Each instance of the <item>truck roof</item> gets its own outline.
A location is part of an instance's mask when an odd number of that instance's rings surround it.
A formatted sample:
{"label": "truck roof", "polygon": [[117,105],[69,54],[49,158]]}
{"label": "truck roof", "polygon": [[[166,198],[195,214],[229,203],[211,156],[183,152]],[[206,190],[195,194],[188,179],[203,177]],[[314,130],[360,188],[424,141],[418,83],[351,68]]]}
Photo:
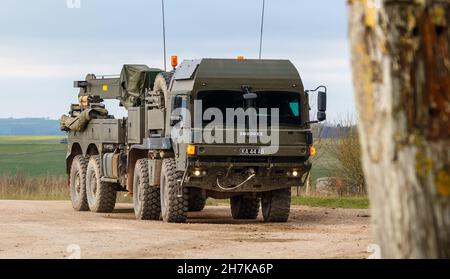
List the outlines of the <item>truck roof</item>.
{"label": "truck roof", "polygon": [[175,79],[179,80],[188,79],[192,79],[195,72],[197,72],[196,78],[233,78],[252,77],[279,79],[299,79],[300,77],[298,72],[294,65],[288,60],[279,60],[237,59],[220,59],[207,58],[203,59],[186,60],[181,63],[176,72]]}
{"label": "truck roof", "polygon": [[302,82],[299,73],[293,64],[288,60],[269,60],[247,59],[240,60],[238,59],[216,59],[206,58],[208,59],[186,60],[182,62],[175,72],[174,79],[178,81],[195,79],[196,86],[203,87],[213,87],[217,88],[226,87],[239,87],[243,85],[249,85],[255,88],[296,88],[303,90]]}

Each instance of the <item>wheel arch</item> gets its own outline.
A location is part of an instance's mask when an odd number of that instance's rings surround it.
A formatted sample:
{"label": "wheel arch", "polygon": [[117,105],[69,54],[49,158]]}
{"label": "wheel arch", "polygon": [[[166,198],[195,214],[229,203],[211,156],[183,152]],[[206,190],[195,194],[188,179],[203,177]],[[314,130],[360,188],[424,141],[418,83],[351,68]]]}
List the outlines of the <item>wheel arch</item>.
{"label": "wheel arch", "polygon": [[92,143],[87,147],[85,154],[87,156],[98,155],[100,154],[99,149],[96,144]]}
{"label": "wheel arch", "polygon": [[139,159],[143,159],[148,157],[148,150],[146,149],[141,149],[134,147],[132,147],[128,154],[127,173],[127,189],[131,194],[133,191],[133,186],[134,174],[136,163]]}
{"label": "wheel arch", "polygon": [[74,158],[79,155],[83,155],[82,149],[79,143],[73,143],[70,147],[70,149],[67,156],[66,157],[66,173],[70,175],[70,171],[72,163]]}

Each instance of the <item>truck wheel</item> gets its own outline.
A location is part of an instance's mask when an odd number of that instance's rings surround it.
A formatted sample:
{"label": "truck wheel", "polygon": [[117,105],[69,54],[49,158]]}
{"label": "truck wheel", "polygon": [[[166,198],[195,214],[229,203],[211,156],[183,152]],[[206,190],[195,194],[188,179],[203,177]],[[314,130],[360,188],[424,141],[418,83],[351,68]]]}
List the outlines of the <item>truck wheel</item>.
{"label": "truck wheel", "polygon": [[287,189],[276,190],[268,192],[263,193],[262,198],[262,207],[263,217],[265,222],[287,222],[289,217],[291,202],[291,188],[285,188]]}
{"label": "truck wheel", "polygon": [[133,188],[133,199],[135,215],[138,220],[159,220],[161,213],[160,195],[160,191],[159,187],[152,186],[149,184],[149,180],[148,163],[146,159],[142,159],[137,161],[134,173]]}
{"label": "truck wheel", "polygon": [[188,201],[189,197],[187,188],[182,188],[181,193],[179,187],[179,181],[182,177],[182,173],[176,171],[176,164],[175,159],[164,159],[162,164],[160,190],[161,209],[162,217],[163,221],[171,223],[182,223],[186,222],[187,218],[188,206]]}
{"label": "truck wheel", "polygon": [[244,195],[240,196],[235,196],[231,198],[231,207],[232,217],[235,219],[256,219],[258,216],[260,205],[260,198],[256,196],[248,195]]}
{"label": "truck wheel", "polygon": [[95,156],[91,156],[87,167],[86,180],[86,186],[87,198],[90,210],[97,213],[109,213],[113,211],[115,206],[116,200],[116,190],[112,184],[105,182],[101,181],[101,177],[100,156],[96,155]]}
{"label": "truck wheel", "polygon": [[86,193],[86,162],[84,157],[80,155],[73,158],[69,179],[70,194],[72,205],[75,211],[88,211],[89,209]]}
{"label": "truck wheel", "polygon": [[202,189],[196,188],[189,188],[189,203],[188,201],[189,207],[189,212],[198,212],[202,211],[205,207],[207,198],[206,197],[206,193]]}

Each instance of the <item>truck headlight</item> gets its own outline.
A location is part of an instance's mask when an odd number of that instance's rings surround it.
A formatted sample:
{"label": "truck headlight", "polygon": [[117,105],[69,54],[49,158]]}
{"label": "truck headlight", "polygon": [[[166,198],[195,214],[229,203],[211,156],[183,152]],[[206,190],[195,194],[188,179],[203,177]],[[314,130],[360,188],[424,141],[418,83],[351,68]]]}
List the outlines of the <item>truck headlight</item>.
{"label": "truck headlight", "polygon": [[196,169],[192,171],[192,175],[197,178],[204,177],[207,175],[207,171],[199,169]]}
{"label": "truck headlight", "polygon": [[297,170],[291,170],[293,171],[288,171],[287,174],[288,177],[293,178],[298,178],[300,176],[300,172]]}

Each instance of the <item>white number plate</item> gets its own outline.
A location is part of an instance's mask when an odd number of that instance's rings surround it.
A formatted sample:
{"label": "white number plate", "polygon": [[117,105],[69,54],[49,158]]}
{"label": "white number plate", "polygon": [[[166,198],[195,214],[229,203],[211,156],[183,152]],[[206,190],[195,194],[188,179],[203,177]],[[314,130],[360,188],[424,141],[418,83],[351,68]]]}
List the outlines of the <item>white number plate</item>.
{"label": "white number plate", "polygon": [[240,151],[240,155],[264,155],[265,153],[264,149],[262,148],[241,148]]}

